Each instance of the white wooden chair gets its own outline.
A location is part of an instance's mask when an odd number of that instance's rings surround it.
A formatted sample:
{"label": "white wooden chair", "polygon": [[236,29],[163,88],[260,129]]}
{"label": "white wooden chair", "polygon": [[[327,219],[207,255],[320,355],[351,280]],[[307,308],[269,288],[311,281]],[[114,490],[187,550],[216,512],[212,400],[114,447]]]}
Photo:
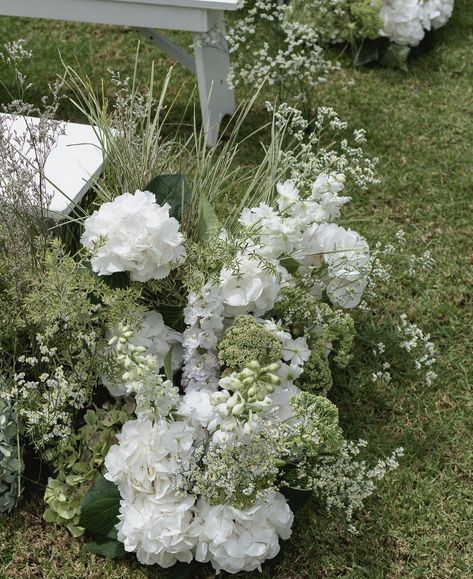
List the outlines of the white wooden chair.
{"label": "white wooden chair", "polygon": [[[208,31],[217,30],[223,40],[225,30],[224,15],[225,10],[237,10],[240,0],[0,0],[0,15],[65,20],[102,24],[131,26],[138,28],[172,57],[178,60],[197,76],[204,129],[208,146],[214,145],[218,137],[219,126],[223,116],[235,112],[235,94],[228,86],[227,79],[230,63],[228,53],[224,45],[215,47],[201,40]],[[156,29],[189,31],[193,33],[195,57],[193,57],[158,33]]]}
{"label": "white wooden chair", "polygon": [[[64,123],[53,147],[47,158],[42,174],[45,179],[45,193],[51,201],[48,210],[49,217],[59,220],[67,216],[80,201],[85,193],[89,190],[94,180],[102,171],[104,159],[101,144],[94,128],[88,125],[73,123]],[[21,143],[16,150],[18,157],[34,169],[38,167],[34,151],[24,137],[29,132],[29,128],[37,124],[39,119],[33,117],[15,116],[0,113],[2,127],[5,135],[13,142]],[[5,183],[0,175],[0,190]],[[39,176],[39,167],[36,172]]]}

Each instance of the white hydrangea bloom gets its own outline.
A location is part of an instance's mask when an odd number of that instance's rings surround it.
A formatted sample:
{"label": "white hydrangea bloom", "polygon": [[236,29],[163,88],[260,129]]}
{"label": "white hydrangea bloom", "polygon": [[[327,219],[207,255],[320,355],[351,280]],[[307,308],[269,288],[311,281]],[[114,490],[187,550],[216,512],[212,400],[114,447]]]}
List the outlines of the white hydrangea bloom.
{"label": "white hydrangea bloom", "polygon": [[274,493],[264,501],[258,501],[252,508],[242,511],[227,505],[210,506],[201,500],[197,503],[197,507],[201,520],[200,536],[196,551],[196,559],[201,562],[211,562],[217,572],[223,570],[230,573],[236,573],[240,571],[252,571],[256,569],[260,570],[263,562],[276,556],[280,550],[279,538],[284,540],[290,538],[293,519],[293,514],[284,497],[279,493]]}
{"label": "white hydrangea bloom", "polygon": [[173,369],[177,370],[180,366],[182,362],[182,348],[181,346],[182,336],[178,331],[174,330],[166,325],[161,314],[156,311],[150,311],[145,314],[142,321],[140,329],[136,332],[131,341],[133,345],[145,347],[147,353],[153,355],[157,360],[158,368],[164,368],[164,359],[172,347],[172,361]]}
{"label": "white hydrangea bloom", "polygon": [[454,5],[454,0],[427,0],[423,6],[423,9],[433,29],[437,29],[444,26],[452,16]]}
{"label": "white hydrangea bloom", "polygon": [[178,221],[169,216],[170,205],[159,206],[151,192],[137,190],[134,194],[125,193],[112,201],[104,203],[85,222],[81,243],[92,252],[91,264],[94,271],[101,275],[110,275],[116,272],[128,271],[132,280],[144,282],[153,279],[162,279],[168,275],[173,264],[182,262],[186,254],[183,244],[183,238]]}
{"label": "white hydrangea bloom", "polygon": [[252,233],[258,237],[258,243],[254,248],[258,254],[270,260],[278,258],[283,255],[289,255],[293,250],[295,242],[299,235],[299,227],[297,222],[289,218],[283,218],[273,209],[264,203],[262,203],[257,207],[243,209],[239,221],[241,225],[248,228]]}
{"label": "white hydrangea bloom", "polygon": [[417,46],[425,36],[424,15],[422,5],[419,0],[383,0],[380,12],[380,16],[383,23],[381,34],[388,37],[391,41],[401,45]]}
{"label": "white hydrangea bloom", "polygon": [[189,424],[183,421],[171,422],[162,419],[154,422],[148,419],[140,419],[126,422],[123,427],[121,433],[117,435],[118,443],[110,448],[105,460],[106,473],[104,477],[118,485],[122,497],[128,501],[133,501],[137,495],[143,494],[148,495],[156,500],[173,491],[172,475],[179,471],[178,456],[182,459],[192,451],[195,431]]}
{"label": "white hydrangea bloom", "polygon": [[326,253],[324,258],[328,266],[328,273],[330,280],[327,286],[327,293],[332,303],[344,308],[354,308],[360,303],[362,295],[367,285],[367,270],[369,262],[369,247],[367,241],[357,233],[349,229],[339,227],[333,238],[333,249],[331,253]]}
{"label": "white hydrangea bloom", "polygon": [[275,274],[267,269],[257,259],[241,253],[236,256],[237,271],[227,268],[223,268],[220,275],[220,279],[223,302],[225,306],[225,315],[232,317],[252,312],[257,316],[262,315],[273,307],[280,288],[280,273],[282,269],[276,262],[272,264],[279,273]]}
{"label": "white hydrangea bloom", "polygon": [[327,290],[329,297],[334,304],[346,308],[353,308],[360,302],[362,294],[367,284],[367,271],[369,260],[369,247],[365,239],[355,232],[332,223],[313,224],[304,235],[300,252],[296,257],[304,266],[321,267],[324,263],[327,267]]}
{"label": "white hydrangea bloom", "polygon": [[148,495],[143,494],[139,495],[132,502],[121,500],[117,538],[123,543],[126,552],[135,552],[138,560],[141,564],[152,565],[157,564],[164,568],[170,567],[177,562],[191,563],[198,538],[194,512],[195,497],[191,495],[180,495],[174,492],[169,492],[157,501]]}
{"label": "white hydrangea bloom", "polygon": [[188,423],[197,428],[198,427],[207,428],[211,429],[211,424],[216,420],[217,416],[215,409],[211,402],[211,391],[203,389],[201,390],[188,391],[184,396],[181,396],[180,403],[178,407],[178,413],[186,419]]}

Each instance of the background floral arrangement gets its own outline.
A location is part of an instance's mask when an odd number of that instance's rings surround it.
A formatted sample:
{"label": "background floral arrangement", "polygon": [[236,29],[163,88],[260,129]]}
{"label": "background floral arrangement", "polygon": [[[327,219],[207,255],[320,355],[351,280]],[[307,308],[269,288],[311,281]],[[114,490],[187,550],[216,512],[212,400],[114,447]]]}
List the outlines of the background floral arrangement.
{"label": "background floral arrangement", "polygon": [[[357,64],[361,65],[376,61],[386,65],[405,69],[410,50],[419,45],[429,31],[443,27],[451,17],[455,0],[292,0],[283,3],[275,1],[245,3],[240,15],[227,34],[227,40],[233,62],[230,82],[234,84],[245,83],[251,85],[264,79],[278,85],[287,97],[296,82],[297,90],[290,96],[305,95],[309,88],[326,81],[331,72],[340,67],[327,47],[344,43],[351,47]],[[248,60],[248,54],[252,54],[254,58]]]}
{"label": "background floral arrangement", "polygon": [[[313,122],[306,121],[298,110],[284,104],[269,108],[271,137],[256,171],[234,166],[241,118],[219,148],[208,150],[199,135],[182,140],[161,134],[164,91],[156,101],[150,88],[142,93],[135,83],[113,76],[119,96],[111,112],[82,78],[68,68],[63,81],[76,93],[75,103],[100,130],[108,159],[105,175],[71,221],[52,227],[38,207],[48,207],[40,188],[34,198],[12,178],[1,199],[2,209],[0,257],[1,319],[0,509],[10,510],[22,492],[23,457],[37,456],[50,472],[45,493],[45,521],[65,525],[73,535],[93,534],[87,549],[112,557],[133,551],[141,563],[169,567],[178,562],[210,562],[216,571],[255,570],[278,553],[281,540],[288,539],[300,496],[314,495],[328,510],[341,509],[350,530],[354,530],[354,515],[387,472],[396,467],[400,449],[371,466],[359,456],[366,443],[346,440],[338,422],[338,410],[327,396],[334,383],[334,368],[349,365],[355,335],[355,311],[364,312],[377,284],[389,281],[390,272],[383,259],[403,250],[402,231],[393,245],[369,247],[365,237],[339,223],[350,191],[376,184],[376,161],[364,156],[364,131],[351,131],[332,109],[320,108]],[[414,354],[416,367],[428,383],[433,380],[434,349],[427,335],[405,317],[399,320],[400,349]],[[27,183],[31,171],[6,155],[4,177],[22,175]],[[430,254],[406,257],[411,271],[432,266]],[[45,128],[58,129],[51,115],[55,103],[41,113]],[[26,56],[22,44],[6,47],[12,59]],[[37,137],[45,155],[51,144],[44,129]],[[372,380],[391,380],[389,362]],[[11,112],[19,114],[26,106],[16,101]],[[10,202],[14,194],[21,197],[20,210]],[[385,346],[378,342],[376,355],[385,356]]]}

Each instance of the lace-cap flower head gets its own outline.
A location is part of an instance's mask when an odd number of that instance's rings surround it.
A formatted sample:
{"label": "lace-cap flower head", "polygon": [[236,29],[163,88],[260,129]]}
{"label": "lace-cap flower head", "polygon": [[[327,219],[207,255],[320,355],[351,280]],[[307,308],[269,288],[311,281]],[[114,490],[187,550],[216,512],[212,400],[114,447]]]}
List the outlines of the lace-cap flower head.
{"label": "lace-cap flower head", "polygon": [[114,201],[105,203],[87,219],[81,240],[82,244],[92,252],[91,264],[94,271],[100,275],[110,275],[116,272],[128,271],[132,280],[144,282],[153,279],[162,279],[168,275],[173,264],[181,263],[186,255],[179,223],[175,218],[169,216],[170,205],[159,206],[152,192],[137,190],[134,194],[126,193],[118,197]]}

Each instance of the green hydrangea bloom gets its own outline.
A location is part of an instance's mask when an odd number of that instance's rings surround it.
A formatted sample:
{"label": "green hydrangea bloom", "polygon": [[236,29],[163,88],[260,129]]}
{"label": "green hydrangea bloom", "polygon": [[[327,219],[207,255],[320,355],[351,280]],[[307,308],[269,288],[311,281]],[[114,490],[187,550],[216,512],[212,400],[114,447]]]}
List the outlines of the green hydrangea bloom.
{"label": "green hydrangea bloom", "polygon": [[279,362],[281,358],[282,347],[277,337],[268,331],[251,316],[241,316],[236,318],[232,326],[226,330],[218,346],[218,357],[221,365],[233,371],[241,371],[250,363],[256,360],[260,365],[265,366],[269,365],[275,362]]}
{"label": "green hydrangea bloom", "polygon": [[[18,476],[22,469],[22,464],[21,459],[18,454],[17,441],[17,424],[15,414],[6,402],[0,399],[0,513],[5,513],[10,512],[15,505],[19,497]],[[0,387],[1,389],[2,383],[0,378]]]}
{"label": "green hydrangea bloom", "polygon": [[56,479],[49,478],[44,497],[47,507],[43,515],[44,521],[65,526],[69,530],[73,537],[78,537],[82,535],[85,529],[79,526],[80,511],[82,499],[89,485],[80,485],[70,484],[61,477]]}
{"label": "green hydrangea bloom", "polygon": [[325,395],[329,392],[333,384],[332,374],[328,358],[326,354],[326,344],[319,340],[314,340],[311,344],[311,354],[309,359],[304,366],[304,370],[302,374],[296,382],[297,386],[303,390]]}
{"label": "green hydrangea bloom", "polygon": [[332,386],[332,378],[330,364],[332,360],[338,367],[345,367],[351,359],[351,354],[355,333],[355,327],[353,319],[350,314],[342,310],[334,310],[329,304],[318,302],[302,284],[295,287],[284,288],[276,305],[273,312],[291,332],[292,336],[305,336],[311,349],[311,357],[304,367],[304,372],[298,380],[296,385],[305,390],[326,394]]}
{"label": "green hydrangea bloom", "polygon": [[44,517],[46,521],[66,526],[74,537],[80,536],[84,531],[78,524],[82,499],[94,481],[101,473],[105,459],[109,449],[116,441],[116,434],[120,431],[123,424],[131,418],[132,407],[125,400],[86,412],[84,419],[85,424],[74,434],[70,438],[66,447],[61,446],[57,453],[52,450],[44,456],[53,467],[57,474],[57,478],[50,478],[45,493],[44,499],[47,505]]}
{"label": "green hydrangea bloom", "polygon": [[324,396],[315,395],[308,392],[301,392],[291,399],[294,415],[299,421],[295,428],[297,433],[294,442],[298,445],[303,447],[305,456],[315,456],[322,453],[327,454],[331,454],[337,451],[340,447],[344,440],[342,431],[339,425],[339,417],[338,408]]}

